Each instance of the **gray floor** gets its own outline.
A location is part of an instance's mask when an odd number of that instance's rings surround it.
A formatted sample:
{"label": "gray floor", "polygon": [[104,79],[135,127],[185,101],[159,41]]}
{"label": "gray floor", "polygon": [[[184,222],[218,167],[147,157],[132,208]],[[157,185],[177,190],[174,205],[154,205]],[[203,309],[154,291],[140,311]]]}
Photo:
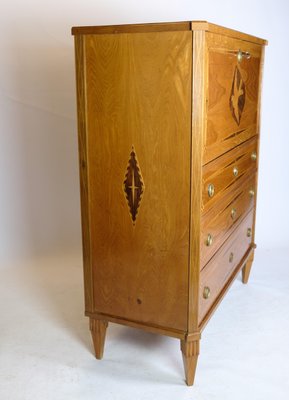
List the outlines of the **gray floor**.
{"label": "gray floor", "polygon": [[0,400],[41,400],[136,399],[211,399],[229,400],[250,399],[254,400],[289,399],[289,251],[266,251],[258,248],[250,279],[248,286],[242,285],[239,276],[203,334],[195,386],[188,388],[184,382],[182,361],[178,340],[111,324],[108,331],[104,359],[100,362],[94,358],[87,320],[83,315],[83,297],[81,255],[32,260],[0,268]]}

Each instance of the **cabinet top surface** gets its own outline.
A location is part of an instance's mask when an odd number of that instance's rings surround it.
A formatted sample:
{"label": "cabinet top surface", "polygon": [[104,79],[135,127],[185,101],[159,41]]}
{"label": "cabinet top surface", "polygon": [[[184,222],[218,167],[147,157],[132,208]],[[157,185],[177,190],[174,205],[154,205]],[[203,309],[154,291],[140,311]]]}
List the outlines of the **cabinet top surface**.
{"label": "cabinet top surface", "polygon": [[115,25],[91,26],[72,27],[72,35],[99,34],[108,34],[131,33],[159,32],[172,31],[184,31],[188,30],[195,31],[206,31],[232,37],[238,39],[249,41],[262,45],[267,45],[268,43],[266,40],[241,32],[204,21],[185,21],[181,22],[174,22],[152,23],[137,24]]}

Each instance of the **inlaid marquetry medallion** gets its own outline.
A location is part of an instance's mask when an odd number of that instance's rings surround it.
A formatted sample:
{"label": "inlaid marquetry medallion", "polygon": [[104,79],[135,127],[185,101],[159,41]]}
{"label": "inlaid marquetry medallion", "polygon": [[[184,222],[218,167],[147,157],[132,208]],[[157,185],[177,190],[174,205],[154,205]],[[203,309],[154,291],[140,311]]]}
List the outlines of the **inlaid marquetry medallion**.
{"label": "inlaid marquetry medallion", "polygon": [[231,92],[230,97],[230,107],[232,115],[234,119],[239,126],[240,123],[242,114],[245,104],[245,85],[238,67],[236,66],[233,79]]}
{"label": "inlaid marquetry medallion", "polygon": [[143,179],[139,165],[134,147],[132,147],[126,173],[125,178],[123,185],[124,192],[128,205],[133,224],[135,224],[138,211],[142,198],[143,193],[145,188]]}

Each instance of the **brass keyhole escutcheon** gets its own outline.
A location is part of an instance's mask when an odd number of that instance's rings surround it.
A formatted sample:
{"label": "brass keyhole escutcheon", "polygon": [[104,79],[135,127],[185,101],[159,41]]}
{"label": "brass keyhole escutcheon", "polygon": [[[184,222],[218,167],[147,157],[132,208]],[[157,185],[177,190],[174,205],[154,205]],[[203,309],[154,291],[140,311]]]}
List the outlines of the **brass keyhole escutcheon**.
{"label": "brass keyhole escutcheon", "polygon": [[252,188],[250,191],[249,189],[249,194],[251,198],[253,198],[255,194],[255,192]]}
{"label": "brass keyhole escutcheon", "polygon": [[233,262],[234,256],[233,252],[231,252],[229,257],[229,261],[230,263]]}
{"label": "brass keyhole escutcheon", "polygon": [[241,62],[244,59],[242,58],[249,59],[251,58],[251,56],[250,52],[246,51],[242,51],[240,48],[239,51],[237,53],[237,60],[240,64]]}
{"label": "brass keyhole escutcheon", "polygon": [[251,237],[252,235],[252,230],[253,229],[249,228],[247,230],[247,237]]}
{"label": "brass keyhole escutcheon", "polygon": [[215,188],[213,184],[209,184],[208,187],[208,195],[210,198],[214,196],[215,190]]}
{"label": "brass keyhole escutcheon", "polygon": [[232,208],[231,213],[231,218],[234,219],[235,219],[235,218],[237,214],[237,210],[234,208]]}
{"label": "brass keyhole escutcheon", "polygon": [[240,63],[242,61],[243,57],[243,53],[240,49],[237,54],[237,61]]}
{"label": "brass keyhole escutcheon", "polygon": [[252,161],[256,161],[257,159],[257,154],[255,151],[251,153],[251,159]]}
{"label": "brass keyhole escutcheon", "polygon": [[204,287],[203,293],[203,297],[204,299],[208,299],[210,296],[210,288],[206,286],[207,287]]}
{"label": "brass keyhole escutcheon", "polygon": [[233,170],[233,175],[236,177],[237,176],[239,172],[237,167],[234,167]]}
{"label": "brass keyhole escutcheon", "polygon": [[208,246],[208,247],[212,245],[213,241],[213,238],[211,234],[209,233],[207,236],[206,242],[206,246]]}

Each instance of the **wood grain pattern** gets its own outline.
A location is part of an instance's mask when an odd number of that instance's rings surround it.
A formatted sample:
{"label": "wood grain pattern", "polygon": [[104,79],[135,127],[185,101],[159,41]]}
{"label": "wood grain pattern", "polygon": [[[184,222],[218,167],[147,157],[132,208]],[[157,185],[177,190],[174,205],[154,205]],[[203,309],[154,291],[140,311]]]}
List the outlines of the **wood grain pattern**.
{"label": "wood grain pattern", "polygon": [[[212,305],[236,268],[244,255],[251,247],[252,238],[247,235],[248,228],[252,229],[253,223],[253,213],[251,210],[244,220],[236,230],[232,234],[229,238],[201,272],[200,277],[200,288],[199,311],[199,324],[201,324],[203,319],[209,311]],[[203,294],[205,286],[209,288],[210,294],[209,298],[204,298]]]}
{"label": "wood grain pattern", "polygon": [[[90,194],[89,201],[91,205],[90,213],[91,233],[94,238],[91,249],[94,272],[94,311],[127,319],[174,329],[187,330],[189,233],[190,155],[191,91],[191,58],[192,40],[190,32],[162,32],[162,33],[107,35],[88,35],[84,37],[87,65],[86,78],[89,83],[87,94],[87,132]],[[128,158],[133,145],[136,152],[146,187],[135,226],[132,225],[123,190]]]}
{"label": "wood grain pattern", "polygon": [[[257,123],[258,140],[257,145],[257,153],[259,156],[260,138],[260,122],[261,102],[262,78],[263,76],[264,54],[264,47],[263,47],[261,52],[260,65],[259,83],[258,102]],[[256,218],[257,206],[256,208],[257,203],[258,189],[258,170],[256,175],[255,194],[254,212],[253,233],[253,241],[255,244],[255,234]],[[256,164],[259,165],[259,157],[257,157]]]}
{"label": "wood grain pattern", "polygon": [[190,341],[186,340],[181,340],[181,348],[182,354],[185,373],[187,386],[188,385],[189,386],[193,385],[194,381],[197,363],[198,358],[199,354],[199,340]]}
{"label": "wood grain pattern", "polygon": [[224,27],[210,23],[206,21],[183,21],[178,22],[168,22],[156,23],[134,24],[113,25],[99,26],[88,26],[74,27],[70,30],[73,35],[93,34],[101,34],[134,33],[140,32],[147,33],[145,32],[168,31],[188,30],[197,31],[205,31],[222,35],[228,36],[230,37],[264,45],[268,43],[267,41],[245,33]]}
{"label": "wood grain pattern", "polygon": [[[252,191],[255,193],[256,179],[256,174],[254,174],[241,185],[234,185],[233,190],[226,192],[222,198],[206,214],[202,216],[201,227],[201,258],[200,267],[203,268],[216,252],[222,244],[229,236],[232,232],[241,222],[246,214],[253,208],[255,201]],[[207,238],[209,234],[210,234],[214,242],[209,246],[206,245]]]}
{"label": "wood grain pattern", "polygon": [[[223,36],[208,34],[208,54],[209,64],[208,105],[207,116],[208,122],[207,131],[204,149],[204,163],[207,163],[227,151],[253,136],[257,134],[257,123],[259,80],[261,50],[261,46],[234,40],[227,38],[224,40]],[[232,109],[232,89],[236,89],[234,82],[238,81],[236,74],[239,74],[240,85],[243,85],[242,95],[239,99],[243,98],[242,112],[240,119],[236,117]],[[240,50],[251,53],[249,59],[244,58],[241,62],[238,62],[237,56],[239,48]]]}
{"label": "wood grain pattern", "polygon": [[205,94],[207,82],[206,77],[207,60],[205,50],[205,32],[193,32],[193,60],[192,71],[193,75],[192,86],[192,118],[191,161],[191,173],[190,212],[190,243],[189,266],[189,296],[188,319],[188,332],[198,332],[198,313],[199,289],[200,253],[201,214],[202,198],[202,157],[203,139],[205,135],[206,124],[205,123]]}
{"label": "wood grain pattern", "polygon": [[248,259],[245,264],[243,268],[242,269],[242,282],[245,284],[247,284],[249,279],[250,274],[252,265],[254,258],[254,251],[252,251],[249,258]]}
{"label": "wood grain pattern", "polygon": [[189,31],[191,28],[191,24],[188,20],[183,22],[171,22],[157,23],[135,24],[112,25],[94,26],[89,26],[73,27],[71,31],[73,35],[82,35],[91,34],[95,35],[100,34],[109,34],[132,33],[144,33],[157,32],[180,31]]}
{"label": "wood grain pattern", "polygon": [[85,310],[88,312],[92,312],[94,308],[93,277],[93,272],[91,256],[91,240],[90,231],[89,208],[89,191],[88,174],[87,151],[87,144],[86,135],[87,125],[86,102],[86,83],[85,79],[86,63],[85,53],[83,39],[81,36],[75,36],[75,55],[76,77],[77,102],[78,120],[78,138],[79,160],[80,191],[81,203],[82,235],[83,261],[85,297]]}
{"label": "wood grain pattern", "polygon": [[90,318],[90,329],[94,346],[95,354],[96,358],[98,359],[102,359],[103,357],[104,348],[106,333],[108,323],[107,321]]}
{"label": "wood grain pattern", "polygon": [[255,246],[253,243],[252,244],[244,254],[242,258],[237,266],[230,276],[226,283],[225,284],[222,288],[218,296],[213,303],[209,311],[205,316],[199,326],[200,331],[203,331],[205,328],[210,319],[214,314],[214,313],[226,294],[237,277],[240,271],[243,267],[247,260],[250,256],[251,252],[254,250]]}
{"label": "wood grain pattern", "polygon": [[[140,24],[72,28],[75,39],[80,178],[85,294],[85,313],[90,319],[90,328],[97,358],[102,358],[108,321],[180,339],[187,384],[193,385],[199,352],[201,333],[223,297],[241,269],[243,282],[247,283],[254,255],[255,221],[259,150],[261,82],[265,40],[202,21],[174,23]],[[214,194],[209,197],[208,184],[214,184]],[[209,247],[205,243],[209,233],[214,240]],[[240,49],[244,56],[242,60],[236,58]],[[251,157],[255,151],[257,158]]]}
{"label": "wood grain pattern", "polygon": [[[252,139],[244,143],[208,164],[203,167],[203,177],[202,200],[203,213],[206,212],[216,204],[228,189],[228,188],[241,185],[247,177],[256,171],[257,164],[256,161],[251,159],[252,153],[256,152],[258,159],[257,148],[257,142],[256,138],[252,138]],[[210,184],[214,184],[214,194],[212,198],[208,194],[208,187]],[[237,168],[238,174],[234,176],[234,168]]]}
{"label": "wood grain pattern", "polygon": [[142,321],[137,321],[126,319],[113,315],[106,314],[97,312],[90,313],[86,312],[86,316],[90,317],[90,318],[103,320],[127,326],[138,329],[141,329],[147,332],[164,335],[180,339],[185,339],[187,333],[185,330],[181,329],[165,328],[156,324],[149,324]]}
{"label": "wood grain pattern", "polygon": [[233,39],[239,39],[243,41],[246,41],[262,45],[267,45],[268,41],[264,39],[259,38],[255,36],[251,35],[232,29],[228,28],[205,21],[192,21],[191,24],[191,28],[194,32],[199,30],[209,32],[214,34],[223,35],[225,40],[227,36]]}

